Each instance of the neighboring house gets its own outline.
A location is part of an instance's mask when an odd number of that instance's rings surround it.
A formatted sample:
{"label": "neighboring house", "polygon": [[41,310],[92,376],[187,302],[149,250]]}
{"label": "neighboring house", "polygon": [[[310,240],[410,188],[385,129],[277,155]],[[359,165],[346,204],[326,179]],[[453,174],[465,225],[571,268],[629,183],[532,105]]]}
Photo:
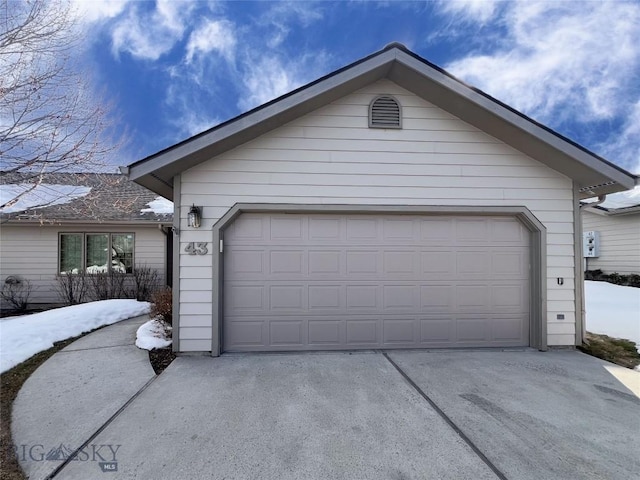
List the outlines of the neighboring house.
{"label": "neighboring house", "polygon": [[[124,168],[132,180],[175,202],[174,349],[181,352],[277,351],[455,347],[489,347],[573,345],[581,341],[584,328],[579,200],[629,189],[636,185],[636,177],[483,93],[468,86],[396,43],[370,56],[203,133]],[[187,221],[199,206],[201,222]]]}
{"label": "neighboring house", "polygon": [[[0,212],[0,283],[17,278],[29,280],[33,288],[29,301],[30,308],[60,303],[61,299],[56,290],[57,276],[66,273],[77,273],[83,270],[89,273],[106,272],[110,270],[130,274],[142,264],[159,271],[161,284],[167,279],[167,256],[173,249],[166,246],[171,240],[172,206],[170,202],[119,174],[87,174],[58,173],[45,175],[41,182],[22,174],[4,175],[0,187],[1,204],[9,203]],[[14,204],[9,201],[23,192]]]}
{"label": "neighboring house", "polygon": [[583,232],[596,232],[597,238],[597,249],[594,257],[585,259],[585,270],[601,270],[605,273],[640,274],[640,186],[632,191],[608,196],[603,202],[593,206],[583,204],[582,211]]}

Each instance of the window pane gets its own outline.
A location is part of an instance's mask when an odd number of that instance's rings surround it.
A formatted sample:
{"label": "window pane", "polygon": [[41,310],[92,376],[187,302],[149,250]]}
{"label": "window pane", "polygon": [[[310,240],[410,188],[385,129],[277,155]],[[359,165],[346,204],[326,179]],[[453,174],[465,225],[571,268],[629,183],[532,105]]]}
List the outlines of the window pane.
{"label": "window pane", "polygon": [[61,234],[60,239],[59,266],[59,272],[63,274],[68,273],[79,273],[82,269],[82,234]]}
{"label": "window pane", "polygon": [[115,271],[125,273],[133,273],[134,234],[112,234],[112,269]]}
{"label": "window pane", "polygon": [[103,273],[108,271],[108,234],[86,234],[86,273]]}

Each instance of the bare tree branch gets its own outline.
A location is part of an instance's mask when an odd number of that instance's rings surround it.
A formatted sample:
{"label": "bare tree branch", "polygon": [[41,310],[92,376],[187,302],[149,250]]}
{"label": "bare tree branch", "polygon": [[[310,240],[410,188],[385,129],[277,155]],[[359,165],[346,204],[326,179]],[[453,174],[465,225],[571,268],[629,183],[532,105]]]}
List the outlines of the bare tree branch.
{"label": "bare tree branch", "polygon": [[[19,173],[33,174],[35,188],[41,183],[43,174],[59,172],[104,171],[107,155],[115,150],[118,143],[110,139],[107,108],[93,92],[85,74],[75,65],[73,53],[81,47],[80,40],[68,0],[0,0],[0,181],[7,175]],[[0,210],[8,205],[0,205]],[[17,198],[9,201],[15,203]]]}

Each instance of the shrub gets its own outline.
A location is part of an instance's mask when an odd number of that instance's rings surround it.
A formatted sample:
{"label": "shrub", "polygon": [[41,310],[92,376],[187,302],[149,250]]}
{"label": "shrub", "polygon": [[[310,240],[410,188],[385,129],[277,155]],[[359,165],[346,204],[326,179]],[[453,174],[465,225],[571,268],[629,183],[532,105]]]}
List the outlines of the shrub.
{"label": "shrub", "polygon": [[133,275],[132,284],[129,292],[129,296],[139,301],[151,301],[153,295],[159,286],[159,275],[158,271],[145,265],[135,267]]}
{"label": "shrub", "polygon": [[23,312],[27,310],[28,300],[32,290],[32,286],[29,280],[16,276],[8,276],[5,281],[0,291],[0,295],[5,301],[11,305],[16,312]]}
{"label": "shrub", "polygon": [[167,325],[172,325],[172,292],[171,288],[167,287],[153,293],[151,297],[152,304],[150,311],[150,316],[154,318],[158,317],[164,321]]}
{"label": "shrub", "polygon": [[94,273],[86,275],[89,285],[89,292],[92,300],[102,300],[128,298],[127,292],[125,286],[125,282],[127,278],[126,274],[111,269],[110,271],[102,273]]}
{"label": "shrub", "polygon": [[585,271],[585,280],[602,281],[608,282],[613,284],[625,286],[640,287],[640,275],[636,274],[625,275],[614,272],[610,274],[603,273],[601,269],[591,270]]}
{"label": "shrub", "polygon": [[83,272],[79,273],[75,273],[61,274],[57,276],[57,281],[55,289],[65,305],[73,305],[83,303],[86,299],[89,287],[85,274]]}

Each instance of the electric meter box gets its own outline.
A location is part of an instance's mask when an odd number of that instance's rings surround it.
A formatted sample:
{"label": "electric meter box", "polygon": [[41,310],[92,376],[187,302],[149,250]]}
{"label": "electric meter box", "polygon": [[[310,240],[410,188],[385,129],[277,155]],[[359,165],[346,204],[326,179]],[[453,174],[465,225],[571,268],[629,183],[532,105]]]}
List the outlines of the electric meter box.
{"label": "electric meter box", "polygon": [[595,231],[588,231],[583,233],[583,258],[596,258],[600,256],[600,243],[599,232]]}

